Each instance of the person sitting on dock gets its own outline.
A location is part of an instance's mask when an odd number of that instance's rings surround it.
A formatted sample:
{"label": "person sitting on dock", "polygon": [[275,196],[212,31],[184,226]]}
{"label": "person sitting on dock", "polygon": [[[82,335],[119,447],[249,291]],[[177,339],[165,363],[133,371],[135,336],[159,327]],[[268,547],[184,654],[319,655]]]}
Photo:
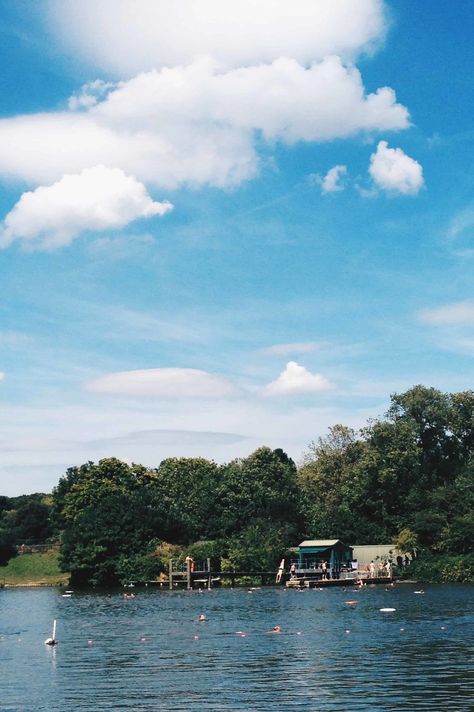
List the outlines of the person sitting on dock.
{"label": "person sitting on dock", "polygon": [[296,566],[294,562],[293,562],[290,567],[290,577],[291,579],[295,579],[296,577]]}

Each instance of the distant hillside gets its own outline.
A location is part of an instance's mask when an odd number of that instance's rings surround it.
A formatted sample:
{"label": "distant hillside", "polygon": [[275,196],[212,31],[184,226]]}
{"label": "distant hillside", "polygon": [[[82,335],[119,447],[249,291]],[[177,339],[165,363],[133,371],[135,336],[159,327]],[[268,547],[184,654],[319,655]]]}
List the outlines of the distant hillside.
{"label": "distant hillside", "polygon": [[69,578],[69,574],[61,572],[58,565],[58,549],[54,549],[43,553],[25,554],[19,555],[10,560],[6,566],[0,568],[0,584],[10,585],[64,585],[68,583]]}

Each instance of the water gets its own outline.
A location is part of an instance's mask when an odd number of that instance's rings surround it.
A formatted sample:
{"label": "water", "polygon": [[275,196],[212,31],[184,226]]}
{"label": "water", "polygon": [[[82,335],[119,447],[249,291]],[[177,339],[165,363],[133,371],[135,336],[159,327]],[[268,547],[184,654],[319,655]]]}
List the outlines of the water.
{"label": "water", "polygon": [[[461,712],[474,709],[473,643],[474,625],[474,585],[428,586],[424,595],[415,594],[416,586],[402,584],[387,592],[381,585],[356,592],[337,589],[294,591],[278,589],[177,592],[136,590],[136,598],[126,599],[119,593],[105,594],[75,593],[67,599],[61,589],[0,589],[0,711],[7,712],[126,710],[297,710],[420,710]],[[58,618],[58,647],[44,646],[44,640],[51,635],[53,618]],[[380,613],[382,607],[396,607],[395,613]],[[204,611],[208,622],[198,624],[197,617]],[[281,625],[282,633],[267,633],[275,625]],[[350,599],[360,601],[353,607],[344,602]]]}

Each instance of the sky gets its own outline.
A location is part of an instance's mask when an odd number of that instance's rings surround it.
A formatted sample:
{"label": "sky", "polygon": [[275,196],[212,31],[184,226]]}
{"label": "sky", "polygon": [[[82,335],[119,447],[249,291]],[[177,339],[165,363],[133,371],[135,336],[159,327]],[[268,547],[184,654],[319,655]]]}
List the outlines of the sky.
{"label": "sky", "polygon": [[474,253],[472,36],[474,7],[470,0],[391,0],[259,0],[80,0],[0,0],[0,493],[9,496],[52,489],[69,466],[110,456],[155,467],[166,457],[201,456],[222,462],[246,456],[261,445],[283,448],[298,463],[309,444],[338,422],[360,429],[370,418],[383,417],[391,396],[419,383],[452,392],[474,387]]}

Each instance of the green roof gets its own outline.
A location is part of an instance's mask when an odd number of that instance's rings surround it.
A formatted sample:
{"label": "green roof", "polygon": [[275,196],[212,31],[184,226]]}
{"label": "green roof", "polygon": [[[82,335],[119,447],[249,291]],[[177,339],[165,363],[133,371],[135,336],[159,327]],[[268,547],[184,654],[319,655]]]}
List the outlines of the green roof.
{"label": "green roof", "polygon": [[299,548],[304,547],[323,547],[327,548],[335,545],[338,543],[343,543],[338,539],[333,539],[331,540],[305,540],[299,544]]}

